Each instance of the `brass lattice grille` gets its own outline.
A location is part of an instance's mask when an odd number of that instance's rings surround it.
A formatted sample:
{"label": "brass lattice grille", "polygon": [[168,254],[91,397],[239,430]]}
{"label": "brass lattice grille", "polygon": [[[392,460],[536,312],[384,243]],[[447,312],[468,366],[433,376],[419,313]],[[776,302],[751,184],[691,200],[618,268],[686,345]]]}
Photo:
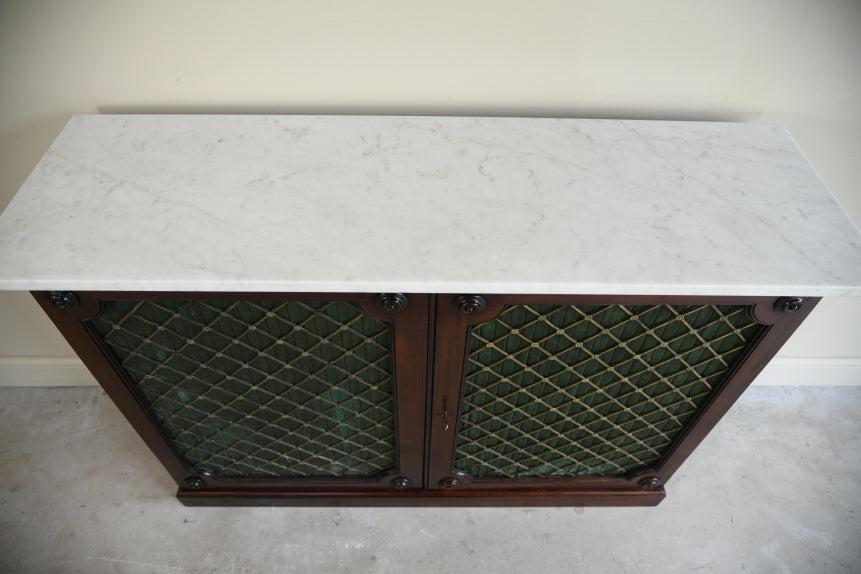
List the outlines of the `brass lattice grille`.
{"label": "brass lattice grille", "polygon": [[197,469],[224,476],[370,476],[395,466],[394,430],[389,325],[366,315],[352,303],[340,301],[192,301],[105,300],[103,312],[90,322],[129,373],[181,453]]}
{"label": "brass lattice grille", "polygon": [[655,463],[690,421],[760,329],[742,306],[688,305],[626,305],[590,306],[518,305],[507,308],[494,320],[475,326],[472,330],[461,423],[454,467],[478,477],[510,477],[614,476]]}

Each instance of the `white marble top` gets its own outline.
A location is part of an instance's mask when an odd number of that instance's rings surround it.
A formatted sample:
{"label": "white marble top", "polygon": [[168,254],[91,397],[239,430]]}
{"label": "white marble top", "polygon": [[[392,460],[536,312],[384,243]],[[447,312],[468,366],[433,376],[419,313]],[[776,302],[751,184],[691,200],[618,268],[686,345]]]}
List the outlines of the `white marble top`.
{"label": "white marble top", "polygon": [[0,218],[0,289],[247,291],[321,291],[616,294],[861,295],[861,237],[783,127],[771,125],[685,122],[439,117],[97,115],[73,117]]}

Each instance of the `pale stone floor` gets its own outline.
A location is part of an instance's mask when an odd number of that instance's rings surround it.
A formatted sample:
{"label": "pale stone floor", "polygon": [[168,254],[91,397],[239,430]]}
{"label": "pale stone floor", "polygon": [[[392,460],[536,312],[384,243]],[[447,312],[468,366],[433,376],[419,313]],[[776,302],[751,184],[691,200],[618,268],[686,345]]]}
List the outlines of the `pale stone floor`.
{"label": "pale stone floor", "polygon": [[656,508],[607,508],[489,509],[185,508],[174,499],[175,485],[99,388],[0,388],[0,571],[19,573],[322,573],[373,573],[538,572],[542,573],[791,572],[861,572],[861,387],[752,387],[667,486],[668,497]]}

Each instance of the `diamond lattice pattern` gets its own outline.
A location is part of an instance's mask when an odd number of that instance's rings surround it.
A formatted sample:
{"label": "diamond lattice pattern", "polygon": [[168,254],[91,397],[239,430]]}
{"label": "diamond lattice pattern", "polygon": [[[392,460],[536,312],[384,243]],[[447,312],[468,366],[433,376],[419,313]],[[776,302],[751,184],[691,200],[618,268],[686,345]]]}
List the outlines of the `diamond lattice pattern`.
{"label": "diamond lattice pattern", "polygon": [[740,306],[688,305],[628,305],[586,306],[521,305],[509,307],[495,319],[472,329],[461,423],[454,467],[478,477],[509,477],[617,476],[653,464],[665,453],[761,329]]}
{"label": "diamond lattice pattern", "polygon": [[341,301],[180,301],[108,300],[101,315],[90,322],[122,364],[181,453],[195,469],[229,477],[371,476],[395,466],[394,429],[389,325],[364,314],[356,305]]}

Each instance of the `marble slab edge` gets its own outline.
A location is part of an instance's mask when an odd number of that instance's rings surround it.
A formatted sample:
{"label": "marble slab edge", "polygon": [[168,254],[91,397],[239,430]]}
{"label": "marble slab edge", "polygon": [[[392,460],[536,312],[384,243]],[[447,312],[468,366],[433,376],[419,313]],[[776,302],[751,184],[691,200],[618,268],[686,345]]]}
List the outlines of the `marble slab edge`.
{"label": "marble slab edge", "polygon": [[185,282],[156,281],[152,282],[117,282],[78,281],[66,282],[19,280],[0,281],[0,291],[97,291],[130,292],[140,291],[161,292],[285,293],[372,293],[395,292],[405,293],[458,294],[589,295],[720,296],[793,296],[816,297],[861,297],[861,287],[824,285],[686,285],[676,284],[654,285],[630,284],[585,284],[581,285],[518,283],[461,283],[439,282],[420,283],[340,282],[317,283],[311,282],[292,283],[288,282],[266,283],[227,282],[211,283],[203,281]]}

